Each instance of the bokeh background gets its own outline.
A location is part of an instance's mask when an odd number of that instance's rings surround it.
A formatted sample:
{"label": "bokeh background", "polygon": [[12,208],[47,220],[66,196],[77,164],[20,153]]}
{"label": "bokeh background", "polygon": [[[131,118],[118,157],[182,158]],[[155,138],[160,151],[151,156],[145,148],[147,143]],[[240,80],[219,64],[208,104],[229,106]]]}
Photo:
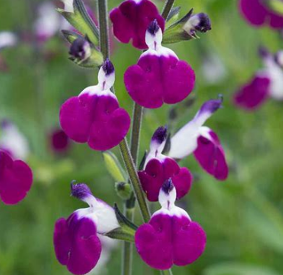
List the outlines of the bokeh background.
{"label": "bokeh background", "polygon": [[[218,133],[226,153],[230,168],[229,179],[220,183],[204,172],[191,155],[180,163],[194,172],[195,179],[191,192],[180,202],[193,219],[201,224],[207,233],[207,248],[202,257],[192,265],[183,268],[173,267],[174,275],[283,275],[283,203],[282,196],[283,190],[282,103],[269,100],[256,112],[247,112],[235,108],[231,101],[233,93],[260,68],[261,62],[257,54],[258,46],[263,45],[274,52],[282,48],[282,36],[268,28],[254,29],[243,20],[238,10],[236,0],[176,0],[176,5],[182,7],[182,16],[193,6],[195,12],[208,12],[212,22],[212,31],[200,35],[201,39],[170,45],[180,58],[188,61],[196,72],[196,86],[187,103],[177,106],[178,119],[170,123],[172,132],[191,119],[204,101],[216,97],[220,92],[224,97],[224,108],[219,110],[206,124]],[[2,51],[0,56],[7,62],[8,70],[0,73],[0,119],[7,118],[13,121],[28,139],[31,152],[27,161],[33,170],[35,178],[33,186],[27,197],[20,204],[12,206],[0,205],[0,275],[60,275],[69,274],[67,270],[57,262],[54,254],[52,240],[54,224],[57,218],[68,215],[76,209],[86,205],[70,197],[69,183],[74,180],[88,183],[94,194],[110,204],[117,202],[121,207],[121,201],[114,192],[114,182],[104,165],[102,155],[98,152],[92,151],[85,145],[73,143],[69,151],[63,154],[55,154],[50,148],[49,137],[52,130],[59,127],[58,118],[60,105],[69,97],[77,94],[87,86],[97,84],[96,71],[79,68],[68,59],[68,45],[59,33],[40,46],[29,42],[36,16],[36,7],[43,1],[29,0],[0,1],[0,31],[7,30],[23,34],[27,37],[16,46]],[[122,106],[132,113],[132,103],[124,87],[123,75],[128,66],[137,62],[140,52],[131,46],[115,42],[112,59],[116,69],[116,92]],[[168,124],[169,106],[164,106],[158,110],[146,110],[141,135],[141,158],[144,151],[148,147],[151,135],[158,126]],[[121,247],[117,247],[103,272],[96,274],[120,274]],[[160,274],[144,265],[134,250],[134,274]],[[121,1],[109,0],[109,10],[118,5]],[[164,3],[160,0],[155,2],[161,10]],[[95,12],[96,0],[91,0],[90,4]],[[142,223],[136,210],[136,224]],[[118,149],[113,151],[120,158]],[[152,210],[158,206],[152,205]]]}

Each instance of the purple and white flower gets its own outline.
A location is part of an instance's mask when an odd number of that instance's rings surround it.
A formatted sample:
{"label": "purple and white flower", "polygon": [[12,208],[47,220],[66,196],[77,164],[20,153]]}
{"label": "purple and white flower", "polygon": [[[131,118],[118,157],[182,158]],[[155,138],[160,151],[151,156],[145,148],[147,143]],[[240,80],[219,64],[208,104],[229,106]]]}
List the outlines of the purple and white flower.
{"label": "purple and white flower", "polygon": [[33,176],[32,171],[28,165],[24,162],[20,160],[13,160],[10,155],[5,152],[0,150],[0,197],[2,201],[6,204],[16,204],[25,198],[32,185],[33,180]]}
{"label": "purple and white flower", "polygon": [[102,250],[101,238],[107,238],[103,235],[119,227],[119,225],[113,208],[104,202],[94,197],[86,184],[71,184],[71,195],[87,203],[90,206],[87,208],[79,209],[72,213],[67,219],[61,218],[56,221],[53,239],[56,257],[61,264],[66,266],[69,271],[74,274],[85,274],[89,272],[98,264]]}
{"label": "purple and white flower", "polygon": [[179,207],[175,206],[176,194],[176,190],[171,179],[170,179],[165,182],[160,190],[159,197],[159,202],[161,206],[161,209],[154,213],[149,222],[140,226],[136,232],[135,237],[135,242],[137,250],[143,261],[153,268],[161,270],[165,270],[170,268],[174,265],[183,266],[190,264],[197,260],[203,253],[206,245],[206,235],[201,226],[197,223],[192,221],[187,212]]}
{"label": "purple and white flower", "polygon": [[214,100],[210,100],[204,103],[194,118],[194,119],[181,128],[171,139],[171,147],[168,156],[177,159],[181,159],[193,153],[196,159],[204,170],[219,180],[225,180],[228,176],[229,171],[225,156],[225,153],[220,143],[218,136],[209,128],[203,125],[210,116],[221,107],[222,102],[222,98]]}
{"label": "purple and white flower", "polygon": [[183,100],[190,94],[194,87],[195,81],[195,75],[193,70],[188,63],[179,59],[175,53],[172,50],[161,45],[162,39],[162,31],[158,24],[157,20],[153,20],[147,29],[145,39],[149,49],[142,54],[137,64],[129,67],[125,73],[124,80],[127,91],[134,101],[140,105],[147,108],[159,108],[165,103],[170,104],[174,104]]}
{"label": "purple and white flower", "polygon": [[157,8],[151,1],[147,0],[126,0],[118,7],[113,9],[110,13],[110,18],[113,24],[113,31],[115,36],[120,42],[124,43],[128,43],[132,41],[133,46],[139,49],[147,49],[148,45],[145,40],[145,34],[149,24],[156,19],[163,32],[165,25],[165,21],[159,13]]}
{"label": "purple and white flower", "polygon": [[273,55],[263,48],[261,48],[260,52],[264,65],[264,69],[259,70],[253,77],[250,82],[246,84],[238,90],[235,94],[233,99],[235,104],[239,107],[248,110],[253,110],[259,107],[270,97],[276,100],[283,100],[283,79],[282,56],[282,52],[280,51],[274,55]]}
{"label": "purple and white flower", "polygon": [[276,13],[268,8],[267,3],[263,3],[266,1],[258,0],[240,0],[239,3],[239,8],[242,15],[250,24],[256,27],[261,27],[267,25],[271,28],[274,29],[279,29],[283,28],[283,16]]}
{"label": "purple and white flower", "polygon": [[189,191],[191,187],[193,178],[189,170],[185,167],[180,168],[175,160],[162,154],[165,144],[166,140],[167,130],[165,127],[159,127],[155,132],[153,136],[151,141],[150,150],[146,158],[145,163],[144,170],[138,172],[142,187],[149,201],[158,201],[159,192],[164,182],[171,178],[173,181],[176,188],[177,195],[177,199],[179,199],[186,195]]}
{"label": "purple and white flower", "polygon": [[98,76],[98,84],[95,86],[91,86],[84,89],[80,94],[67,100],[62,106],[60,112],[60,122],[62,128],[71,139],[79,143],[87,143],[92,149],[101,151],[110,149],[118,145],[126,135],[130,126],[130,118],[128,114],[124,109],[120,108],[117,98],[110,90],[114,83],[115,79],[115,71],[112,63],[107,59],[101,68],[100,68]]}
{"label": "purple and white flower", "polygon": [[0,141],[0,150],[4,151],[9,154],[12,158],[24,160],[28,158],[29,152],[29,147],[27,139],[25,137],[13,123],[6,119],[1,121],[0,128],[1,132]]}

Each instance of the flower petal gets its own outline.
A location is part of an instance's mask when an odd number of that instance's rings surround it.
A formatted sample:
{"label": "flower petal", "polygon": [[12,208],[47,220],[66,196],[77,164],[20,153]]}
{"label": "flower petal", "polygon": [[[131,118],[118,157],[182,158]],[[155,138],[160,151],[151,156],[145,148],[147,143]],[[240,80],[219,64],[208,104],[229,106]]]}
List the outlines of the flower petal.
{"label": "flower petal", "polygon": [[33,179],[33,175],[31,170],[29,166],[24,162],[20,160],[13,161],[9,155],[4,152],[0,152],[0,196],[2,200],[5,204],[15,204],[19,202],[25,198],[27,194],[31,187]]}

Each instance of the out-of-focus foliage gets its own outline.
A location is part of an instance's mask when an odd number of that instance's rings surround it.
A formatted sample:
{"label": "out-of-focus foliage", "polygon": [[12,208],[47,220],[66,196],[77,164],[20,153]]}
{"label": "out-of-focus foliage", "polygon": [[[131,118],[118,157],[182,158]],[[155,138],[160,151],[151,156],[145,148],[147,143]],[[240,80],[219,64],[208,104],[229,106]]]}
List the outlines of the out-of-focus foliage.
{"label": "out-of-focus foliage", "polygon": [[[227,153],[231,171],[227,182],[219,182],[202,171],[192,156],[181,162],[194,173],[194,185],[187,197],[180,202],[194,220],[200,223],[207,232],[207,247],[203,256],[194,264],[184,268],[173,267],[174,275],[283,275],[283,202],[282,198],[283,188],[282,103],[270,100],[257,111],[250,113],[235,109],[230,98],[238,86],[248,80],[261,65],[257,53],[258,45],[264,45],[274,52],[282,47],[283,41],[279,34],[266,28],[256,29],[249,26],[239,15],[236,0],[176,0],[176,6],[182,6],[181,16],[194,7],[195,12],[206,12],[212,20],[212,31],[200,35],[201,39],[171,45],[179,57],[188,61],[196,72],[196,87],[190,98],[195,98],[195,104],[183,110],[178,122],[170,130],[174,131],[192,118],[204,100],[215,98],[221,92],[224,96],[224,106],[206,124],[217,132]],[[52,153],[47,139],[51,130],[58,125],[59,106],[70,96],[76,95],[86,87],[96,83],[96,72],[76,67],[68,58],[68,45],[60,35],[39,47],[32,47],[25,41],[16,47],[7,49],[1,53],[8,64],[9,72],[0,72],[0,118],[10,118],[28,138],[32,152],[28,162],[34,171],[35,177],[33,188],[25,200],[14,206],[0,205],[0,275],[60,275],[69,274],[66,269],[57,262],[53,250],[52,238],[54,223],[57,218],[68,215],[76,209],[85,205],[69,196],[71,179],[88,183],[96,196],[111,204],[115,202],[121,203],[114,190],[114,181],[105,168],[102,155],[89,149],[86,145],[72,144],[71,150],[65,154],[57,156]],[[10,30],[27,34],[32,30],[35,17],[35,5],[42,1],[33,0],[0,1],[0,30]],[[131,114],[132,104],[123,84],[123,75],[128,66],[136,63],[140,53],[130,45],[119,44],[116,40],[112,59],[116,70],[116,92],[122,106]],[[164,106],[158,110],[146,110],[141,135],[141,155],[148,148],[151,135],[158,126],[168,124],[168,112],[171,106]],[[217,74],[208,81],[203,72],[203,64],[209,59],[219,60],[222,76],[219,82],[215,82]],[[105,274],[117,274],[120,267],[120,252],[118,248],[112,255]],[[147,268],[135,252],[133,269],[136,275],[160,273]],[[115,6],[121,1],[109,0],[109,9]],[[142,223],[136,210],[136,224]],[[208,72],[214,73],[216,65],[212,65]],[[161,8],[165,1],[158,0],[157,5]],[[95,9],[95,0],[90,2]],[[119,156],[118,150],[113,151]]]}

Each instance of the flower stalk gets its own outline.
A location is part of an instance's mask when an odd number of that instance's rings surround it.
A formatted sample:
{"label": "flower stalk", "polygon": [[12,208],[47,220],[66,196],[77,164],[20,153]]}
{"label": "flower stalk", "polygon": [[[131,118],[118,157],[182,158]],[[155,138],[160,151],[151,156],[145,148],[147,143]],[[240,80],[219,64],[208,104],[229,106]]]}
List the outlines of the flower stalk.
{"label": "flower stalk", "polygon": [[174,4],[174,1],[176,0],[167,0],[162,11],[162,15],[165,20],[166,20]]}

